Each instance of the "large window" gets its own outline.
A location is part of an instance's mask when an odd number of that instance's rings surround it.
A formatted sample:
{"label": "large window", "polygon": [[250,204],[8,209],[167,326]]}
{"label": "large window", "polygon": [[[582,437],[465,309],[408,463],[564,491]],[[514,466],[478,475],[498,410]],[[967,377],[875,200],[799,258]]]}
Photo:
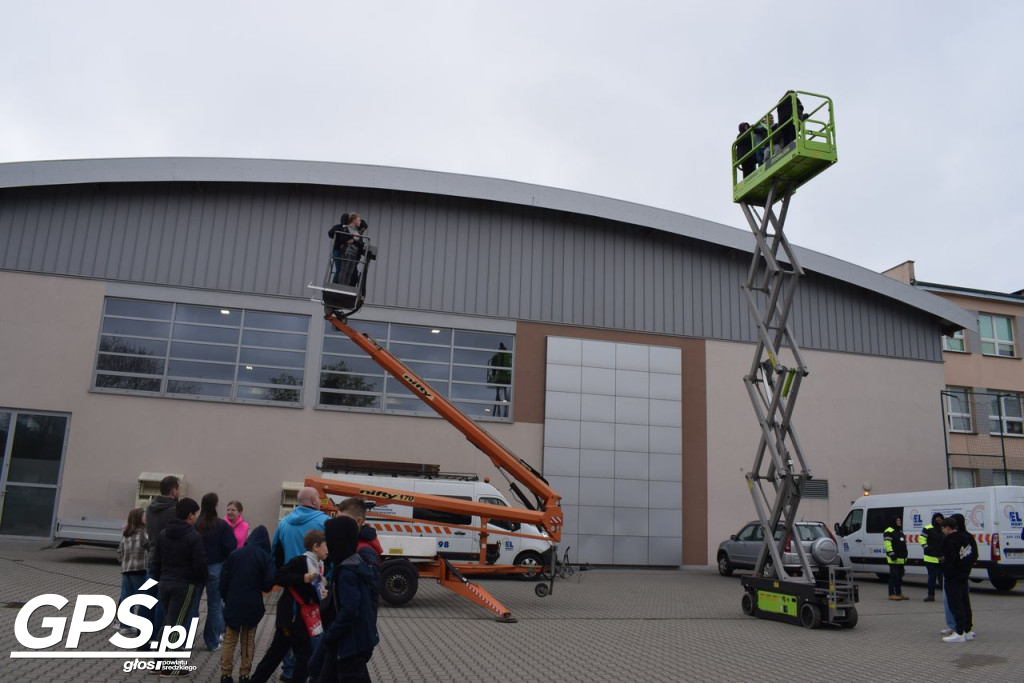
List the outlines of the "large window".
{"label": "large window", "polygon": [[972,433],[973,429],[971,412],[970,393],[968,389],[959,387],[947,387],[943,394],[943,398],[945,403],[947,427],[952,432]]}
{"label": "large window", "polygon": [[979,328],[981,340],[982,354],[989,355],[1011,357],[1016,357],[1013,333],[1013,318],[993,315],[981,314],[979,318]]}
{"label": "large window", "polygon": [[105,303],[94,381],[94,390],[195,399],[299,405],[303,384],[309,317],[252,310],[109,298]]}
{"label": "large window", "polygon": [[994,393],[990,396],[989,407],[989,429],[991,435],[1024,436],[1024,414],[1022,410],[1021,396],[1017,394]]}
{"label": "large window", "polygon": [[944,351],[961,352],[966,352],[965,331],[963,330],[958,330],[951,336],[942,336]]}
{"label": "large window", "polygon": [[[511,420],[513,335],[444,328],[360,321],[350,321],[351,327],[368,335],[402,361],[410,370],[428,383],[435,392],[445,397],[463,412],[474,418]],[[433,410],[398,381],[389,375],[349,339],[325,322],[323,352],[321,360],[318,406],[383,412],[435,414]]]}

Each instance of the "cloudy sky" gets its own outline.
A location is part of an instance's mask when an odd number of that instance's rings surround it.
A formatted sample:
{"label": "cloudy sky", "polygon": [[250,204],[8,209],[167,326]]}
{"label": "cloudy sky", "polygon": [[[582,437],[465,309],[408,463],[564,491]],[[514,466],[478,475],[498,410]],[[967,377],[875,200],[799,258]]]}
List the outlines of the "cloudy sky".
{"label": "cloudy sky", "polygon": [[739,121],[756,119],[789,88],[827,94],[835,100],[840,162],[795,196],[786,229],[792,242],[876,270],[915,259],[920,280],[1008,292],[1024,288],[1020,185],[1016,172],[1024,145],[1024,1],[877,0],[823,3],[659,0],[282,2],[205,0],[169,3],[56,0],[5,4],[0,35],[0,161],[143,156],[220,156],[362,163],[488,176],[581,191],[677,211],[747,229],[732,199],[728,149]]}

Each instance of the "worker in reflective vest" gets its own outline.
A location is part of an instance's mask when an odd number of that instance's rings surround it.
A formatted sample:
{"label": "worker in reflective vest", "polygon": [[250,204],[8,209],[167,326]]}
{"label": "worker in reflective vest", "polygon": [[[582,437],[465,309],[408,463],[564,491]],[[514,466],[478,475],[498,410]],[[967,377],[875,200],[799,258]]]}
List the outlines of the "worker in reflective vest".
{"label": "worker in reflective vest", "polygon": [[910,600],[902,594],[902,581],[908,550],[902,528],[902,522],[901,517],[897,516],[889,527],[883,531],[884,546],[890,571],[889,586],[889,600]]}
{"label": "worker in reflective vest", "polygon": [[923,548],[923,557],[928,574],[927,587],[927,595],[924,599],[925,602],[934,602],[936,588],[942,588],[942,581],[941,564],[943,556],[943,546],[945,537],[941,529],[941,522],[945,517],[940,513],[935,513],[932,517],[931,523],[923,528],[919,540]]}

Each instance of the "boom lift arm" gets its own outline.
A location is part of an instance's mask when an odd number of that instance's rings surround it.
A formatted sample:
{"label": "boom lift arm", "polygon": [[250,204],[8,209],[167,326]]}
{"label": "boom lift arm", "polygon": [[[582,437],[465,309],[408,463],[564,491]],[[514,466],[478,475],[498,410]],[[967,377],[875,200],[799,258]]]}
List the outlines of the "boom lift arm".
{"label": "boom lift arm", "polygon": [[[306,478],[304,484],[318,490],[324,508],[329,510],[334,507],[328,495],[355,496],[381,503],[391,503],[480,517],[480,556],[477,562],[455,564],[442,557],[416,566],[420,576],[436,579],[440,584],[497,614],[499,621],[514,622],[510,611],[482,588],[467,581],[465,575],[517,573],[508,567],[487,565],[488,520],[495,519],[537,525],[556,544],[560,541],[563,521],[559,495],[536,470],[500,443],[421,379],[399,360],[370,337],[347,325],[347,318],[361,308],[364,301],[370,263],[376,258],[376,251],[371,245],[360,260],[356,285],[331,284],[330,267],[323,287],[309,285],[322,293],[326,320],[348,337],[372,359],[459,431],[487,456],[509,482],[510,488],[528,509],[522,509],[439,496],[358,484],[338,479],[317,477]],[[551,592],[551,584],[537,584],[535,591],[541,598]],[[527,499],[517,482],[534,495],[535,503]],[[552,582],[555,552],[550,555]],[[503,535],[526,535],[503,531]],[[519,567],[518,572],[526,573],[529,569]]]}

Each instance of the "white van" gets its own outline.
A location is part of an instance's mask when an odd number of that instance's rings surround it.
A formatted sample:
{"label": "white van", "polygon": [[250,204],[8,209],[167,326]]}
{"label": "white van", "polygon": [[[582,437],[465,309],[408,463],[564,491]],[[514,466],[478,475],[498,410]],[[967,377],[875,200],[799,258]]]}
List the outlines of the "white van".
{"label": "white van", "polygon": [[[395,504],[377,505],[368,520],[380,534],[388,535],[437,537],[437,553],[451,560],[476,560],[479,556],[479,533],[450,527],[446,525],[480,526],[479,517],[424,509]],[[492,484],[474,479],[400,477],[324,472],[323,477],[379,487],[447,497],[508,507],[508,503],[502,494]],[[509,531],[546,537],[536,526],[501,520],[491,520],[488,525],[491,532],[489,542],[498,544],[499,556],[490,564],[505,565],[542,565],[550,562],[551,542],[502,534]],[[396,516],[421,520],[423,524],[392,521],[387,517]],[[330,495],[335,504],[345,497]]]}
{"label": "white van", "polygon": [[906,572],[910,574],[926,574],[920,537],[923,527],[929,524],[934,513],[941,513],[945,518],[958,512],[964,516],[968,531],[974,535],[978,544],[979,558],[971,575],[974,580],[988,578],[997,590],[1008,591],[1014,588],[1018,579],[1024,578],[1024,545],[1022,519],[1024,512],[1024,486],[993,486],[864,496],[855,501],[843,522],[835,525],[842,556],[855,570],[873,572],[884,578],[889,571],[883,543],[883,531],[897,515],[901,517],[909,551]]}

